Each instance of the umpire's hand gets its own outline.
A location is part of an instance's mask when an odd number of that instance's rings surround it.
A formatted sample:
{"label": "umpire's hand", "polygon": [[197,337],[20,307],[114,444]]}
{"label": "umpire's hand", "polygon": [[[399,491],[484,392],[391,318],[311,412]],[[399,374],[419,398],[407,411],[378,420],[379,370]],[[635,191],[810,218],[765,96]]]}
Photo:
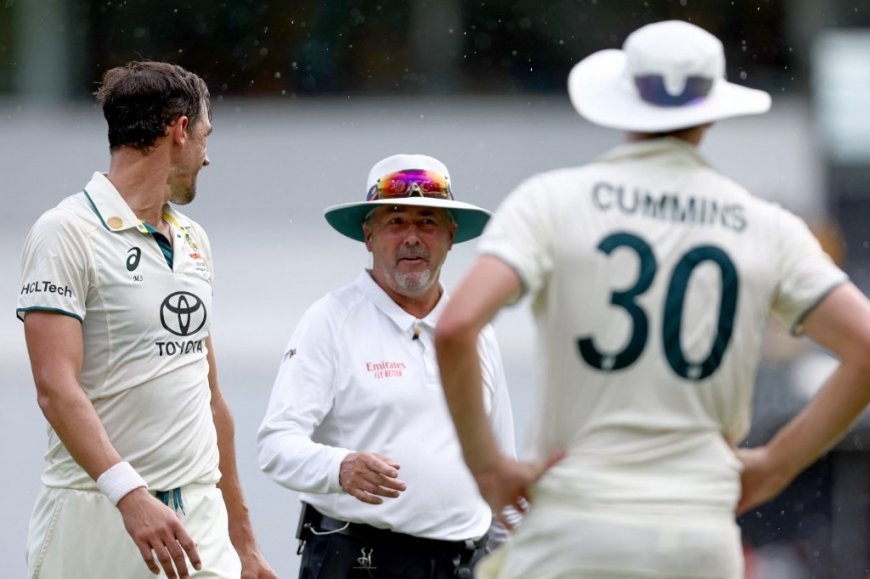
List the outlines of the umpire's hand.
{"label": "umpire's hand", "polygon": [[339,483],[346,492],[361,501],[370,504],[382,504],[382,497],[395,498],[406,489],[406,484],[398,478],[400,465],[393,460],[379,454],[364,452],[352,452],[345,457],[340,466]]}

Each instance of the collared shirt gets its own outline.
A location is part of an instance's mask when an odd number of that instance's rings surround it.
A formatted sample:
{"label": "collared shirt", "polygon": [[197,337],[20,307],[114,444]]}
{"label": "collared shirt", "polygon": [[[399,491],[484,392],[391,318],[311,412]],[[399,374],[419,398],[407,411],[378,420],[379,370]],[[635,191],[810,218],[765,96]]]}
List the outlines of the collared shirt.
{"label": "collared shirt", "polygon": [[[286,349],[258,437],[261,468],[276,482],[303,493],[301,498],[329,516],[422,537],[446,540],[463,540],[482,536],[489,527],[493,516],[465,465],[442,390],[433,342],[433,329],[448,299],[445,294],[430,314],[420,320],[404,311],[374,282],[369,272],[363,272],[353,284],[332,292],[311,306],[302,317]],[[399,477],[408,487],[397,499],[386,498],[381,505],[369,505],[344,492],[338,480],[341,461],[352,451],[378,453],[400,463]],[[512,415],[500,355],[493,330],[487,326],[478,343],[484,387],[485,406],[503,451],[515,456]]]}
{"label": "collared shirt", "polygon": [[[170,254],[160,246],[149,228],[137,218],[109,180],[102,173],[95,173],[83,191],[67,198],[40,217],[25,239],[22,261],[22,284],[16,311],[21,319],[30,311],[49,311],[79,319],[82,325],[84,356],[78,382],[94,406],[115,448],[143,477],[150,487],[161,491],[194,482],[213,483],[219,479],[216,433],[211,413],[206,343],[212,314],[212,286],[210,248],[204,231],[194,222],[167,205],[163,211],[175,240]],[[75,462],[51,428],[44,483],[49,486],[96,489],[94,481]]]}
{"label": "collared shirt", "polygon": [[535,447],[541,455],[566,447],[569,455],[543,478],[541,485],[573,496],[580,504],[650,507],[694,506],[731,517],[739,491],[739,465],[726,440],[736,445],[747,433],[752,389],[767,317],[772,313],[784,326],[799,334],[802,318],[847,276],[830,261],[804,223],[783,208],[752,196],[746,190],[714,171],[690,144],[669,138],[624,144],[587,166],[538,174],[519,186],[496,212],[478,246],[480,253],[496,256],[515,269],[531,299],[539,336],[538,355],[543,400],[535,419]]}

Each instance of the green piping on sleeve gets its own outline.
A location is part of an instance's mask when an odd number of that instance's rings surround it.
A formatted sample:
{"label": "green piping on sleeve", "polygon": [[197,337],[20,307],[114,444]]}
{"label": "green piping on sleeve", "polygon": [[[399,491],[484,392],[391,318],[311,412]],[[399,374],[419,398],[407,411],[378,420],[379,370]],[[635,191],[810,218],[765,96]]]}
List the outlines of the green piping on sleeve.
{"label": "green piping on sleeve", "polygon": [[74,313],[56,308],[44,307],[38,307],[16,308],[16,317],[23,322],[25,313],[37,311],[55,313],[65,315],[73,318],[77,320],[81,323],[83,323],[83,318]]}

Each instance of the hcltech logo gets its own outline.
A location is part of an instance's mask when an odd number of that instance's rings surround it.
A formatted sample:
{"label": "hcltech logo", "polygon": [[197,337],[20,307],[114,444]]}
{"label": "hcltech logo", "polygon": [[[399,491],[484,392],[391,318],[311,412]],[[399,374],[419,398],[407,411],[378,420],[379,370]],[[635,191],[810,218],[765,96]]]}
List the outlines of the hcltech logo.
{"label": "hcltech logo", "polygon": [[163,300],[160,310],[160,320],[165,329],[178,336],[188,336],[196,333],[203,327],[206,321],[207,314],[204,302],[197,296],[187,291],[178,291],[169,295]]}

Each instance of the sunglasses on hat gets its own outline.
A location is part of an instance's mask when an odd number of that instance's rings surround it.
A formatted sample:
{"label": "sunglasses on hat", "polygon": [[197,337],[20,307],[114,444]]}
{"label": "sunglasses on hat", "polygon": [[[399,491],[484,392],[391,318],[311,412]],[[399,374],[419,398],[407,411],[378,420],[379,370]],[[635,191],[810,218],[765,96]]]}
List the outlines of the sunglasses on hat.
{"label": "sunglasses on hat", "polygon": [[378,179],[377,183],[371,187],[367,195],[367,201],[418,196],[452,200],[453,196],[446,176],[436,172],[427,170],[404,170],[388,174]]}

